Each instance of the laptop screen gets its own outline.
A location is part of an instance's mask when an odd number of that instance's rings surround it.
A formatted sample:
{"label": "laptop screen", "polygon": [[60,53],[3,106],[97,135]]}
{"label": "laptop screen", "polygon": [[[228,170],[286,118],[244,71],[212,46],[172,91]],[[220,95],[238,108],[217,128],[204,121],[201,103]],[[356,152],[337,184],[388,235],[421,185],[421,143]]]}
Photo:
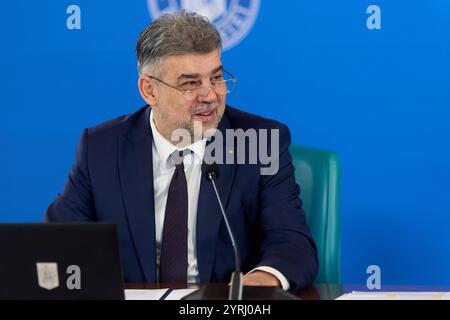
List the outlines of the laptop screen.
{"label": "laptop screen", "polygon": [[20,223],[0,224],[0,299],[123,299],[124,295],[122,274],[116,225],[106,223],[50,223],[42,224]]}

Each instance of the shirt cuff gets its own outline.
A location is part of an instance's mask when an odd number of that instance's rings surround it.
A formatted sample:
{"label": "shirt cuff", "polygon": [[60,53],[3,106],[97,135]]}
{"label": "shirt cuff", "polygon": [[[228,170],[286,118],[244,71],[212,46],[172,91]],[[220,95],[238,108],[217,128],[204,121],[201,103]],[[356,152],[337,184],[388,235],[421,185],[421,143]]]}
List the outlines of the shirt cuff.
{"label": "shirt cuff", "polygon": [[290,287],[289,283],[285,276],[280,272],[274,268],[267,266],[261,266],[255,268],[249,272],[248,273],[248,274],[258,270],[262,271],[267,272],[275,276],[280,282],[283,290],[287,291]]}

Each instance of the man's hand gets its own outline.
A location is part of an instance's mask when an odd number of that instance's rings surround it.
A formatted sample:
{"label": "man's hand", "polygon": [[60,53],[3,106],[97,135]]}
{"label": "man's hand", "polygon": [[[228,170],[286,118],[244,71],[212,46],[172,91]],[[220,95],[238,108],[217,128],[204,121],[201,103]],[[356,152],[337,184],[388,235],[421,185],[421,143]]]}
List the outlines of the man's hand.
{"label": "man's hand", "polygon": [[277,277],[276,277],[272,274],[264,271],[258,270],[255,271],[245,275],[243,278],[243,285],[250,286],[274,286],[281,287],[281,284]]}

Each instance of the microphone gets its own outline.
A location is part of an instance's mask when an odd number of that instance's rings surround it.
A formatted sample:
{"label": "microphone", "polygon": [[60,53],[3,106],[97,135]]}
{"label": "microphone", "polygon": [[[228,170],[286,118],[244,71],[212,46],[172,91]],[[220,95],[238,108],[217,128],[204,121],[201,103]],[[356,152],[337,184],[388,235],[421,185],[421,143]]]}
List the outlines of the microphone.
{"label": "microphone", "polygon": [[229,236],[233,247],[235,258],[235,271],[232,273],[230,286],[222,284],[208,284],[182,298],[182,300],[224,300],[227,295],[228,290],[228,300],[240,300],[244,299],[261,300],[298,300],[298,297],[290,293],[284,291],[280,288],[271,286],[247,286],[243,287],[243,276],[241,270],[241,264],[239,252],[227,217],[215,184],[215,182],[219,177],[219,167],[216,163],[208,164],[203,162],[201,170],[205,178],[212,183]]}
{"label": "microphone", "polygon": [[211,164],[202,163],[202,172],[205,178],[212,183],[226,226],[232,245],[234,251],[235,259],[235,270],[232,274],[231,279],[231,283],[229,291],[229,300],[242,300],[243,280],[243,276],[241,271],[240,262],[240,257],[239,252],[224,209],[219,195],[215,184],[215,180],[219,178],[219,166],[214,162]]}

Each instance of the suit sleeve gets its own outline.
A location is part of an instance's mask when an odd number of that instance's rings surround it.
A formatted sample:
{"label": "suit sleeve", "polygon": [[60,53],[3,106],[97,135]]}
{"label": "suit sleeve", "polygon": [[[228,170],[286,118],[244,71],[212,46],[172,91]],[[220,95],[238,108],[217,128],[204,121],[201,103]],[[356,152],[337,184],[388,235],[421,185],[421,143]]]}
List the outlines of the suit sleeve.
{"label": "suit sleeve", "polygon": [[318,262],[316,246],[306,224],[306,219],[300,198],[300,189],[295,180],[294,169],[289,151],[291,140],[288,128],[280,124],[279,131],[279,169],[274,175],[261,175],[261,212],[263,240],[261,248],[261,260],[258,266],[271,266],[280,272],[288,279],[291,291],[296,291],[311,284],[318,272]]}
{"label": "suit sleeve", "polygon": [[96,221],[96,217],[88,165],[88,130],[84,129],[79,145],[77,149],[77,154],[76,161],[71,170],[62,192],[55,198],[48,208],[43,219],[44,222],[83,222]]}

